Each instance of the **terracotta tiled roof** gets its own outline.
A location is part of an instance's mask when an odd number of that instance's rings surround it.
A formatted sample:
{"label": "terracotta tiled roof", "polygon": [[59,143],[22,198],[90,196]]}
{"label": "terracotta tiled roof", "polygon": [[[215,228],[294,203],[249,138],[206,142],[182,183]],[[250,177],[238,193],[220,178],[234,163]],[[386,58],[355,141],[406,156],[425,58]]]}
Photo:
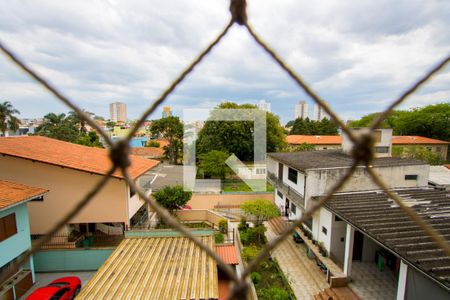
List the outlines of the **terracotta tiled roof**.
{"label": "terracotta tiled roof", "polygon": [[[339,145],[343,142],[341,136],[336,136],[314,135],[288,135],[286,138],[286,142],[289,144],[299,144],[306,143],[316,145]],[[413,144],[450,144],[450,142],[443,141],[419,136],[392,136],[392,145]]]}
{"label": "terracotta tiled roof", "polygon": [[13,182],[8,181],[0,180],[0,210],[4,209],[17,204],[31,199],[43,195],[49,191],[46,189],[34,187],[29,186]]}
{"label": "terracotta tiled roof", "polygon": [[314,135],[288,135],[286,138],[287,143],[290,144],[302,144],[304,143],[316,145],[335,145],[333,144],[339,145],[343,142],[341,136],[336,136]]}
{"label": "terracotta tiled roof", "polygon": [[236,249],[234,245],[216,245],[216,251],[217,255],[227,264],[234,265],[240,264],[239,263],[237,256]]}
{"label": "terracotta tiled roof", "polygon": [[425,137],[417,136],[393,136],[392,139],[392,144],[398,144],[396,145],[403,144],[450,144],[450,142],[443,141],[441,140],[433,139]]}
{"label": "terracotta tiled roof", "polygon": [[448,164],[444,166],[447,167],[449,170],[450,168],[450,164]]}
{"label": "terracotta tiled roof", "polygon": [[[74,169],[78,170],[102,175],[106,174],[112,165],[109,156],[108,150],[104,149],[80,145],[40,136],[22,136],[18,137],[0,137],[0,153],[2,154],[40,162]],[[151,160],[131,155],[131,165],[129,168],[130,175],[133,179],[138,177],[150,169],[156,166],[159,162],[155,160]],[[117,170],[112,176],[118,178],[123,178],[123,175]]]}
{"label": "terracotta tiled roof", "polygon": [[134,155],[146,157],[156,158],[157,157],[162,157],[164,153],[164,151],[162,148],[152,147],[132,147],[131,149],[131,153]]}

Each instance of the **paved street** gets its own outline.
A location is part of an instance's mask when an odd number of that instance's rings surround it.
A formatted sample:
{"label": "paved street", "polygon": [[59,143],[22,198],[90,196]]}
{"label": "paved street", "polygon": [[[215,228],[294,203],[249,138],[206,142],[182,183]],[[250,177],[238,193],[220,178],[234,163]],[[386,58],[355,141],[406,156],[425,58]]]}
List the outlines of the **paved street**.
{"label": "paved street", "polygon": [[[277,248],[272,252],[272,256],[275,257],[288,280],[292,288],[297,299],[312,299],[314,295],[329,287],[324,273],[322,273],[314,261],[306,256],[306,249],[304,245],[300,244],[298,245],[293,242],[291,238],[288,238],[277,246]],[[275,233],[271,229],[269,225],[266,234],[269,240],[273,239],[275,237]]]}

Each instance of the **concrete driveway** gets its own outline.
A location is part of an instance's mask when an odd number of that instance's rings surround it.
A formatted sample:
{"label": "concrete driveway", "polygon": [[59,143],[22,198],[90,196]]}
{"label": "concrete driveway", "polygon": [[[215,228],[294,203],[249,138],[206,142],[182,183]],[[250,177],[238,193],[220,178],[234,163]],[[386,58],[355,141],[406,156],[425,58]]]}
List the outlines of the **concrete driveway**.
{"label": "concrete driveway", "polygon": [[40,273],[36,273],[36,280],[35,284],[31,287],[29,291],[20,298],[20,300],[26,299],[32,292],[40,287],[45,286],[51,282],[52,281],[61,277],[68,276],[75,276],[79,277],[82,283],[82,288],[84,287],[88,280],[89,280],[95,275],[96,271],[90,271],[88,272],[64,272]]}

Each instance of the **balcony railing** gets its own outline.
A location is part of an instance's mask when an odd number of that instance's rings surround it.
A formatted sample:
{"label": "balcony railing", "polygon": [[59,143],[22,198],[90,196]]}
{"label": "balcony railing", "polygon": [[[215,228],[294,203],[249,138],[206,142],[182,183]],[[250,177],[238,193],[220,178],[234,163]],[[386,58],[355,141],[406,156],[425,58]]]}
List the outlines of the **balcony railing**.
{"label": "balcony railing", "polygon": [[267,172],[268,177],[267,175],[269,181],[288,198],[297,205],[303,208],[305,208],[305,201],[304,197],[297,192],[296,192],[294,188],[291,187],[285,183],[273,173],[271,172]]}

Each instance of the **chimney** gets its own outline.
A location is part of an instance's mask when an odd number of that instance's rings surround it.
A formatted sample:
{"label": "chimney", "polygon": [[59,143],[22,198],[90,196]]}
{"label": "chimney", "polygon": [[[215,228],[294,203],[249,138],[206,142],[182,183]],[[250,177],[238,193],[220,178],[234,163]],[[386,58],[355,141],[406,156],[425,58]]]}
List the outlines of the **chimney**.
{"label": "chimney", "polygon": [[[374,142],[374,157],[391,157],[392,145],[392,129],[375,129],[373,134]],[[352,147],[353,149],[353,144],[346,134],[344,132],[342,135],[342,148],[344,153],[351,155]],[[365,133],[369,133],[369,128],[349,128],[355,136],[358,137]]]}

